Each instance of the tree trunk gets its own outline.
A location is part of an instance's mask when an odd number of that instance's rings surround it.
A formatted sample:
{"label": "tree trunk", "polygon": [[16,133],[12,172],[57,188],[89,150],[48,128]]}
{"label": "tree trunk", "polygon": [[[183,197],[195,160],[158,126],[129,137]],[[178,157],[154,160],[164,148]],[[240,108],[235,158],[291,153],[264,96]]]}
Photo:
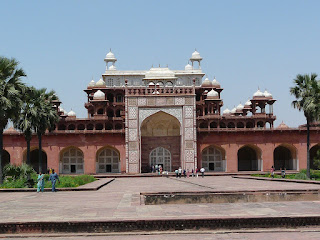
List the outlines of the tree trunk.
{"label": "tree trunk", "polygon": [[310,178],[310,122],[308,118],[307,119],[307,177]]}
{"label": "tree trunk", "polygon": [[39,172],[43,173],[42,172],[42,135],[40,134],[38,134],[39,148]]}
{"label": "tree trunk", "polygon": [[2,163],[3,147],[3,128],[1,128],[0,131],[0,184],[4,183],[3,182],[3,174]]}
{"label": "tree trunk", "polygon": [[30,156],[30,139],[28,139],[26,140],[27,144],[27,158],[26,163],[27,165],[31,165]]}

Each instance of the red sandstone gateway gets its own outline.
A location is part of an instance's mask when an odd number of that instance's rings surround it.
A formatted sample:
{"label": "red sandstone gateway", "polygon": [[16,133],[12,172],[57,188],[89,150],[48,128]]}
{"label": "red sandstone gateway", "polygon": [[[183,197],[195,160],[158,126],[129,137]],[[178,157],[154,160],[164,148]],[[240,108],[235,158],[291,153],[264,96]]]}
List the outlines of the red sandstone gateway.
{"label": "red sandstone gateway", "polygon": [[[190,59],[192,64],[186,65],[184,70],[171,70],[167,67],[153,67],[147,71],[118,71],[115,65],[116,59],[111,50],[105,57],[106,70],[99,81],[92,80],[85,91],[88,100],[85,106],[88,111],[88,118],[78,119],[73,111],[67,112],[60,107],[60,102],[55,102],[60,119],[53,133],[46,133],[43,139],[43,168],[55,168],[59,174],[132,173],[150,172],[153,166],[161,166],[163,170],[172,172],[179,167],[191,171],[204,166],[206,172],[269,171],[273,165],[276,169],[298,170],[306,168],[306,127],[290,128],[283,123],[274,129],[273,105],[276,101],[269,92],[258,90],[244,105],[240,104],[232,110],[226,109],[222,112],[223,102],[221,98],[222,89],[219,82],[215,79],[211,81],[207,78],[202,82],[204,75],[200,65],[202,58],[196,50]],[[26,160],[26,143],[22,134],[11,128],[4,132],[4,163],[20,164]],[[311,168],[313,159],[320,146],[319,127],[315,125],[311,129]],[[38,171],[38,150],[35,136],[31,143],[31,164]]]}

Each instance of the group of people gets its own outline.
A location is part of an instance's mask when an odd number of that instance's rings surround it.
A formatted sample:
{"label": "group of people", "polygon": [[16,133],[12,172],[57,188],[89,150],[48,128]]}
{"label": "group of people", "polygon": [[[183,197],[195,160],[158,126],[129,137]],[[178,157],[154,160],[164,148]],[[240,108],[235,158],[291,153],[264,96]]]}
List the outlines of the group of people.
{"label": "group of people", "polygon": [[163,171],[163,169],[162,165],[154,165],[156,166],[151,166],[151,172],[154,173],[159,173],[157,174],[161,175]]}
{"label": "group of people", "polygon": [[[55,169],[50,169],[49,172],[49,181],[51,181],[52,185],[52,192],[55,192],[56,190],[55,185],[58,180],[60,182],[58,175],[54,170]],[[40,171],[37,180],[37,191],[39,194],[40,190],[42,193],[44,190],[45,181],[44,178],[45,174],[41,172]]]}
{"label": "group of people", "polygon": [[182,173],[185,178],[189,178],[191,174],[192,177],[198,177],[199,175],[199,171],[201,174],[203,178],[204,176],[205,169],[203,167],[199,169],[197,167],[195,170],[193,169],[190,171],[189,169],[185,170],[185,168],[183,171],[181,167],[179,167],[179,168],[175,170],[176,178],[181,178],[182,175]]}
{"label": "group of people", "polygon": [[[284,178],[285,178],[286,174],[286,168],[280,168],[281,173],[281,177]],[[271,177],[274,178],[275,170],[274,166],[272,166],[270,170]]]}

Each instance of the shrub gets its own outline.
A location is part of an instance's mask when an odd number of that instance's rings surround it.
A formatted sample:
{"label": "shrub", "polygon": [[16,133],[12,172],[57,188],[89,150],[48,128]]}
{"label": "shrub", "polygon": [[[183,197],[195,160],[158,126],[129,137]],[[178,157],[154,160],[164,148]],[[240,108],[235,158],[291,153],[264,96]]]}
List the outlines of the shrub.
{"label": "shrub", "polygon": [[294,175],[296,176],[293,178],[297,179],[306,180],[308,179],[306,173],[302,172],[299,173]]}

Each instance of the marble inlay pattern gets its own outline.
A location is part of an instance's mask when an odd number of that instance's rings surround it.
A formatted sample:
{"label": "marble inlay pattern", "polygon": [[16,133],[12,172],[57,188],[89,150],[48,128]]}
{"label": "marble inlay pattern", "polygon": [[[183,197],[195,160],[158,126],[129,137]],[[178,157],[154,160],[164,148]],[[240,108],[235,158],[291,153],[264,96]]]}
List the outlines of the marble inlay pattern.
{"label": "marble inlay pattern", "polygon": [[185,128],[185,140],[193,140],[193,128]]}
{"label": "marble inlay pattern", "polygon": [[138,164],[129,164],[129,172],[132,173],[138,173],[139,172],[138,169]]}
{"label": "marble inlay pattern", "polygon": [[130,150],[129,157],[129,163],[137,163],[139,158],[138,157],[138,151],[136,151]]}
{"label": "marble inlay pattern", "polygon": [[137,141],[137,129],[129,129],[129,141]]}
{"label": "marble inlay pattern", "polygon": [[185,103],[185,98],[183,97],[175,97],[175,105],[184,105]]}
{"label": "marble inlay pattern", "polygon": [[158,106],[162,106],[166,105],[166,98],[164,97],[157,97],[156,100],[156,105]]}
{"label": "marble inlay pattern", "polygon": [[174,105],[174,98],[172,97],[167,97],[167,102],[166,100],[167,104],[168,105]]}
{"label": "marble inlay pattern", "polygon": [[185,150],[185,156],[186,162],[194,162],[194,150]]}
{"label": "marble inlay pattern", "polygon": [[128,98],[128,105],[131,106],[136,106],[137,104],[137,98]]}
{"label": "marble inlay pattern", "polygon": [[129,119],[137,119],[137,114],[138,110],[137,112],[138,108],[136,107],[129,107],[129,113],[128,111]]}
{"label": "marble inlay pattern", "polygon": [[189,127],[187,128],[193,127],[193,119],[185,119],[185,127]]}
{"label": "marble inlay pattern", "polygon": [[193,118],[193,107],[191,106],[186,106],[184,107],[185,113],[185,118]]}
{"label": "marble inlay pattern", "polygon": [[182,126],[182,108],[176,107],[172,108],[143,108],[139,109],[139,126],[141,126],[141,123],[148,117],[160,111],[162,111],[171,115],[175,117],[179,120],[179,121]]}
{"label": "marble inlay pattern", "polygon": [[185,105],[193,105],[194,98],[192,97],[186,97],[185,100]]}
{"label": "marble inlay pattern", "polygon": [[138,124],[137,119],[131,119],[133,120],[129,120],[129,128],[133,128],[137,129],[138,125],[137,122]]}
{"label": "marble inlay pattern", "polygon": [[147,99],[145,97],[141,97],[139,98],[138,99],[138,106],[146,106],[147,104]]}

